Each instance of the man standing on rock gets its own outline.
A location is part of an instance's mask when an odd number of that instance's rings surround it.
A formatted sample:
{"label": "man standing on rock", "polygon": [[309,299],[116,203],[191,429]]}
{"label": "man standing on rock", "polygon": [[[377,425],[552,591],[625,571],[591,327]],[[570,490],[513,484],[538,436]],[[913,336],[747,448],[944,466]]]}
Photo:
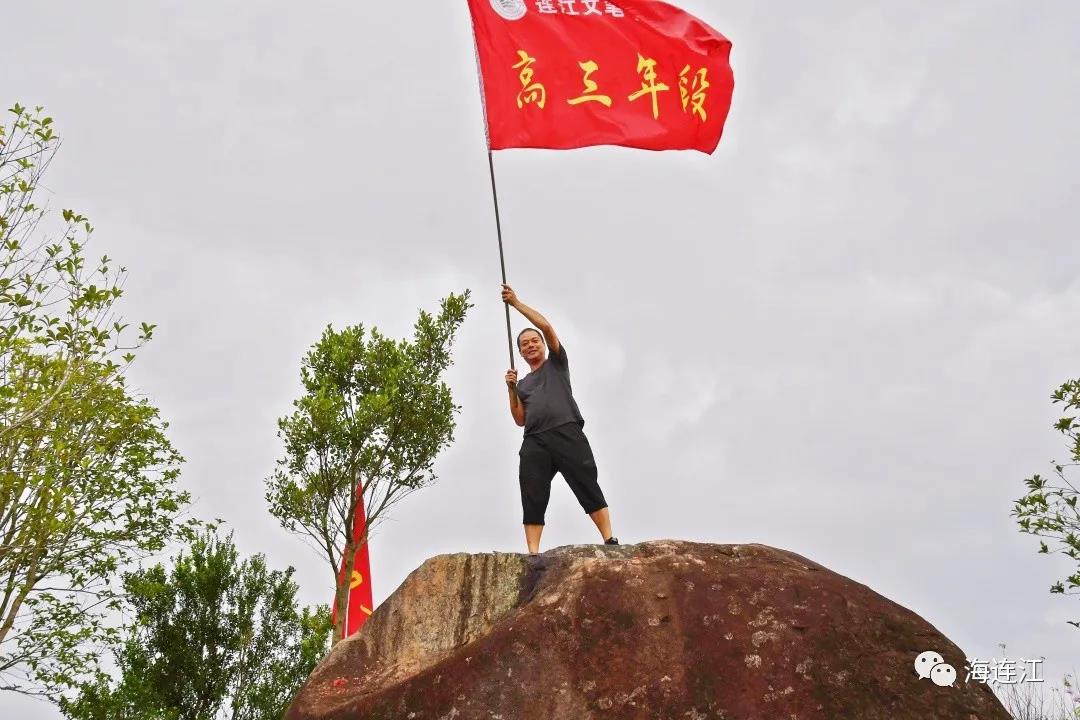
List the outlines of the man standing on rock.
{"label": "man standing on rock", "polygon": [[572,394],[566,351],[551,325],[540,313],[521,302],[509,285],[502,284],[502,300],[518,311],[535,326],[519,333],[517,341],[522,358],[530,365],[530,371],[519,383],[516,370],[509,370],[504,377],[509,391],[510,410],[517,425],[526,428],[520,453],[519,480],[523,511],[523,522],[529,553],[538,553],[553,476],[561,473],[586,513],[591,517],[606,544],[619,545],[618,540],[612,534],[608,506],[597,481],[597,469],[590,445],[583,431],[584,421]]}

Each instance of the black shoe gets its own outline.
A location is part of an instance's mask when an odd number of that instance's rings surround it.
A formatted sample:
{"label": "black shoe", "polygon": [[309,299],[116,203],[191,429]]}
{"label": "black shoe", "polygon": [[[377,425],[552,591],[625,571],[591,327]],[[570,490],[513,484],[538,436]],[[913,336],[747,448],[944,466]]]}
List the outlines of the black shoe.
{"label": "black shoe", "polygon": [[606,545],[619,545],[619,541],[616,537],[612,536],[603,543]]}

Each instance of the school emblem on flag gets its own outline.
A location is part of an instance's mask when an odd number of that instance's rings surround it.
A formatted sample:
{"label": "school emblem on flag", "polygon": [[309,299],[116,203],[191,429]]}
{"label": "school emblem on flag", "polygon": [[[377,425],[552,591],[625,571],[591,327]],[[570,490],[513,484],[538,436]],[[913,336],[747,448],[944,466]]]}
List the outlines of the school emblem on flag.
{"label": "school emblem on flag", "polygon": [[525,0],[490,0],[490,3],[495,12],[505,19],[511,21],[519,20],[526,14],[527,10]]}

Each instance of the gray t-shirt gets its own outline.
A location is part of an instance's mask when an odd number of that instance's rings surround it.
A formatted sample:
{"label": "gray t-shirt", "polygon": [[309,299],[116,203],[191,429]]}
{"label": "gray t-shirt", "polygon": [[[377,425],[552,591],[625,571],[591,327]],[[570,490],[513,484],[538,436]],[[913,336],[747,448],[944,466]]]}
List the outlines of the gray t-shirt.
{"label": "gray t-shirt", "polygon": [[526,421],[524,434],[529,435],[539,433],[569,423],[576,423],[583,427],[584,421],[572,394],[567,357],[564,345],[560,342],[559,353],[550,353],[546,361],[536,370],[531,372],[517,383],[517,392],[525,407]]}

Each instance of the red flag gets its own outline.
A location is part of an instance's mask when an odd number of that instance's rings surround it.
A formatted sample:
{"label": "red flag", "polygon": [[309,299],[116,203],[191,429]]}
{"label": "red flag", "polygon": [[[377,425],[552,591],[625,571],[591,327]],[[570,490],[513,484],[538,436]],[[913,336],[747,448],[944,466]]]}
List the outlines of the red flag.
{"label": "red flag", "polygon": [[730,107],[734,81],[729,62],[731,42],[701,20],[659,0],[619,0],[618,4],[599,0],[469,0],[481,72],[490,148],[494,150],[519,147],[565,149],[608,144],[656,150],[689,149],[712,153],[719,142]]}
{"label": "red flag", "polygon": [[[346,619],[343,638],[349,637],[360,629],[372,612],[373,598],[370,576],[370,565],[367,541],[355,552],[354,565],[349,584]],[[366,514],[363,502],[362,489],[358,489],[356,507],[353,526],[353,540],[358,541],[363,537],[366,525]],[[345,560],[344,555],[338,578],[339,587],[345,580]],[[336,624],[336,597],[332,607],[332,623]]]}

